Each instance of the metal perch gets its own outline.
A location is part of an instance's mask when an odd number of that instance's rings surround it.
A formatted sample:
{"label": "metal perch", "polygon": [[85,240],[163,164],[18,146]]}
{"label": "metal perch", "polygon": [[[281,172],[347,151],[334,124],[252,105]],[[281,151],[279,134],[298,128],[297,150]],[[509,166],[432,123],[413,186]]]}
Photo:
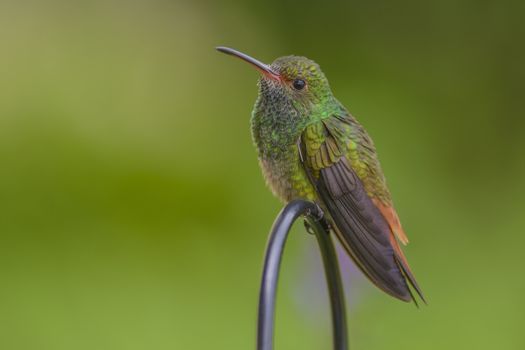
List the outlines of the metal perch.
{"label": "metal perch", "polygon": [[336,253],[327,228],[327,224],[323,217],[323,213],[317,205],[311,202],[302,200],[295,200],[286,205],[279,214],[273,225],[266,248],[260,292],[258,316],[257,343],[257,350],[272,350],[274,329],[276,292],[282,255],[289,232],[293,224],[300,216],[304,216],[315,234],[321,252],[330,299],[333,330],[333,350],[348,350],[348,339],[343,290]]}

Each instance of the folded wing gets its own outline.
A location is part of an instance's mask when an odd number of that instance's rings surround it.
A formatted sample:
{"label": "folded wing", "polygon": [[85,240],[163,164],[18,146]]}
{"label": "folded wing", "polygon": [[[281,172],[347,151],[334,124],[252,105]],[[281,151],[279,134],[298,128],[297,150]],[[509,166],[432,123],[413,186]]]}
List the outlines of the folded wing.
{"label": "folded wing", "polygon": [[331,133],[329,126],[320,122],[309,127],[302,136],[299,146],[302,160],[305,169],[317,191],[322,205],[327,212],[334,225],[334,230],[342,244],[356,263],[367,277],[377,286],[388,294],[405,301],[415,300],[408,285],[407,281],[411,284],[424,301],[422,294],[394,237],[390,226],[382,212],[367,193],[361,180],[350,164],[342,145]]}

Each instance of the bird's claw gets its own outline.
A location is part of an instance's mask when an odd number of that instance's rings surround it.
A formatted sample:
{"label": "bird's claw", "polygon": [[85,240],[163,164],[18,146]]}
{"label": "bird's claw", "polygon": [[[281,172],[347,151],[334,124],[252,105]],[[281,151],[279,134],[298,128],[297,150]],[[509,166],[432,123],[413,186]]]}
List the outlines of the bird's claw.
{"label": "bird's claw", "polygon": [[307,220],[304,220],[304,226],[308,234],[315,235],[315,233],[312,226],[311,225]]}
{"label": "bird's claw", "polygon": [[316,210],[308,210],[308,213],[307,211],[306,216],[310,216],[311,217],[316,221],[321,221],[324,217],[324,213],[320,206],[316,203],[315,202]]}
{"label": "bird's claw", "polygon": [[[314,221],[319,223],[327,233],[330,231],[330,226],[329,222],[325,219],[324,213],[320,206],[318,204],[314,204],[316,205],[316,210],[311,210],[304,216],[309,217],[311,217]],[[315,234],[315,232],[312,226],[308,221],[307,218],[304,222],[304,224],[306,231],[310,234]]]}

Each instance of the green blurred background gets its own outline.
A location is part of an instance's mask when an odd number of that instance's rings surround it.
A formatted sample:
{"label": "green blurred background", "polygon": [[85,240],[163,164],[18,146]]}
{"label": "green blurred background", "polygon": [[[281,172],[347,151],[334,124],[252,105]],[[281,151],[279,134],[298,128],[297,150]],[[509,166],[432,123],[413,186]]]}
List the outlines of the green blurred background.
{"label": "green blurred background", "polygon": [[[400,216],[412,242],[406,252],[431,305],[418,309],[385,296],[350,269],[349,312],[352,349],[525,349],[524,253],[525,197],[524,39],[523,2],[381,0],[356,2],[228,1],[1,1],[0,7],[0,348],[8,350],[157,349],[254,349],[256,306],[262,256],[268,230],[281,205],[264,186],[249,133],[249,117],[256,94],[256,73],[243,63],[213,51],[216,44],[236,47],[268,63],[282,54],[301,54],[317,60],[330,80],[335,94],[366,127],[375,140]],[[277,349],[329,349],[330,331],[326,296],[314,239],[298,224],[288,246],[279,296],[276,342]]]}

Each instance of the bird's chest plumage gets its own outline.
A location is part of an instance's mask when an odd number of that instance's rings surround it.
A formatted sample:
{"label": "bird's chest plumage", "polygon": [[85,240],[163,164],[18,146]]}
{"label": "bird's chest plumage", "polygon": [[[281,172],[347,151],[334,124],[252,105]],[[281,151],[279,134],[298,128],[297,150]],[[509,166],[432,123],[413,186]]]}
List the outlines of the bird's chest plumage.
{"label": "bird's chest plumage", "polygon": [[301,133],[297,126],[292,123],[281,123],[254,117],[252,120],[252,136],[257,149],[259,162],[266,182],[273,194],[283,201],[287,202],[297,198],[301,198],[315,200],[314,189],[310,183],[301,163],[297,143]]}
{"label": "bird's chest plumage", "polygon": [[260,154],[259,161],[263,174],[267,184],[275,195],[285,203],[294,199],[301,198],[315,200],[314,189],[308,179],[300,162],[297,149],[290,149],[290,153],[282,154],[277,157],[266,157]]}

